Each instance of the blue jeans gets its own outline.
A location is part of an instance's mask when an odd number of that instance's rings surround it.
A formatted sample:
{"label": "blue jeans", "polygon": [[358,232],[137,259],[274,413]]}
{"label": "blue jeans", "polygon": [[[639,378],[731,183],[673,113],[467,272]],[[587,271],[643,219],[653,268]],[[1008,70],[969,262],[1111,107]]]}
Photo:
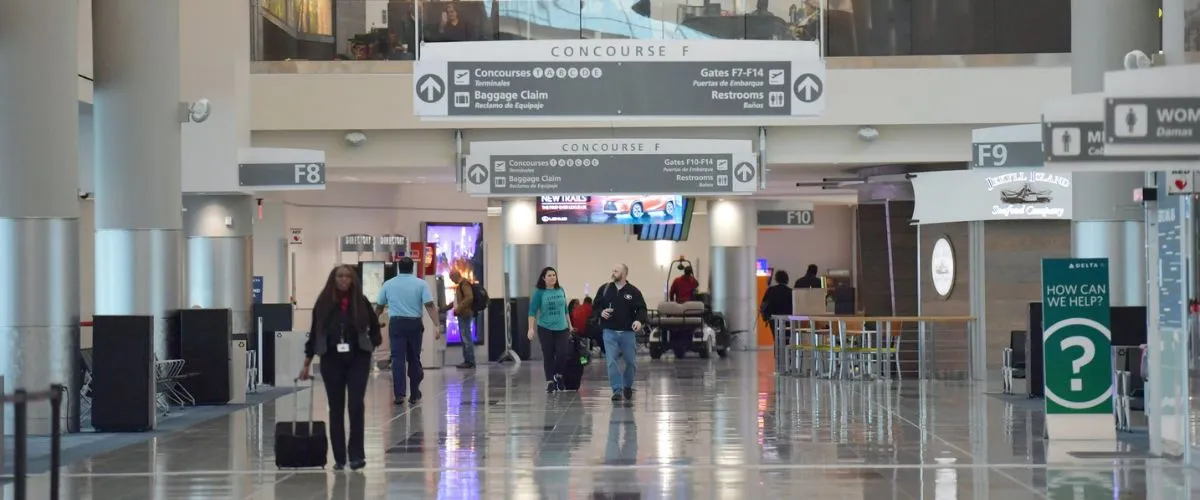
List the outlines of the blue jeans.
{"label": "blue jeans", "polygon": [[393,392],[396,399],[401,401],[406,395],[406,388],[409,389],[408,393],[415,397],[420,398],[419,384],[423,379],[423,370],[420,359],[423,337],[423,326],[421,318],[390,317],[389,326],[390,351],[392,363]]}
{"label": "blue jeans", "polygon": [[462,352],[464,360],[464,364],[472,365],[476,365],[476,358],[475,345],[473,341],[471,329],[475,319],[474,315],[460,316],[456,316],[459,330],[462,341]]}
{"label": "blue jeans", "polygon": [[[632,387],[636,371],[636,334],[631,331],[621,331],[606,329],[602,332],[605,345],[605,358],[608,378],[613,391],[618,391],[628,387]],[[623,373],[618,367],[617,357],[624,358],[624,368]]]}

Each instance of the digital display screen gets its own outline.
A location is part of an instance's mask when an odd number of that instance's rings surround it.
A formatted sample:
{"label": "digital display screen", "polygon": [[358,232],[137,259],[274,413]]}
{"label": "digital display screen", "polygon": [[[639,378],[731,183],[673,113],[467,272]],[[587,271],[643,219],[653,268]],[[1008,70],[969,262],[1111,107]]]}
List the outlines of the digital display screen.
{"label": "digital display screen", "polygon": [[[484,274],[483,229],[481,223],[426,223],[425,243],[436,243],[435,255],[436,273],[442,278],[445,285],[445,304],[455,301],[455,285],[449,280],[449,274],[452,269],[457,271],[469,282],[481,282]],[[476,345],[481,343],[478,326],[479,320],[475,322],[471,332],[462,332],[457,319],[453,314],[446,314],[446,338],[448,346],[461,344],[466,333]]]}
{"label": "digital display screen", "polygon": [[385,281],[385,273],[386,267],[384,262],[361,262],[362,272],[362,290],[364,295],[373,303],[378,299],[380,292]]}
{"label": "digital display screen", "polygon": [[678,195],[591,196],[559,196],[538,196],[536,213],[538,224],[679,224],[683,222],[684,198]]}

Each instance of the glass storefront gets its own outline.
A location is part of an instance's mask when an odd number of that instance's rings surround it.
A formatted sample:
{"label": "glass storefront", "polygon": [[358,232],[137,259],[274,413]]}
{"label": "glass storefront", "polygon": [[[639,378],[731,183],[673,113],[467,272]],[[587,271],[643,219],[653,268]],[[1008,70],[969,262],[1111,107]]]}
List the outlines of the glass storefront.
{"label": "glass storefront", "polygon": [[257,56],[264,60],[407,60],[415,58],[418,44],[489,40],[634,39],[701,39],[820,40],[829,57],[871,57],[878,56],[1066,53],[1070,51],[1070,0],[819,0],[466,0],[444,1],[382,0],[343,1],[327,0],[261,0],[265,22],[257,34],[261,47]]}

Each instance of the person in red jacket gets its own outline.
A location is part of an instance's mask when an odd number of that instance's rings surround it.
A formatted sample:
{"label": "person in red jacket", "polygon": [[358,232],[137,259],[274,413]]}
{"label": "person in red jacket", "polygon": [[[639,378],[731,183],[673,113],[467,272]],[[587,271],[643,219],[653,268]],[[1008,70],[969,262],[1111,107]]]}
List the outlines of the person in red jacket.
{"label": "person in red jacket", "polygon": [[694,276],[693,270],[690,266],[683,269],[683,274],[674,280],[671,285],[669,291],[669,299],[677,303],[682,303],[695,300],[695,294],[699,286],[698,280]]}
{"label": "person in red jacket", "polygon": [[570,319],[571,325],[574,329],[577,335],[587,336],[588,320],[592,315],[592,298],[586,295],[582,303],[575,306],[570,313]]}

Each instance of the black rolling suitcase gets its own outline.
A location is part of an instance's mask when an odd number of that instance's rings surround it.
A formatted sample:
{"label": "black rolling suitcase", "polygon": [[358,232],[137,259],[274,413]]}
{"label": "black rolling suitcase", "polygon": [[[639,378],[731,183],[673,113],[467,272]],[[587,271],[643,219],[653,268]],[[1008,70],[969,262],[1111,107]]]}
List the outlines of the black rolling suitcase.
{"label": "black rolling suitcase", "polygon": [[586,338],[572,334],[570,340],[571,346],[570,350],[571,358],[567,360],[563,375],[563,382],[565,390],[574,391],[579,390],[584,370],[587,365],[591,363],[590,354],[590,341]]}
{"label": "black rolling suitcase", "polygon": [[284,422],[277,422],[275,426],[275,440],[274,449],[277,468],[323,468],[327,465],[328,441],[326,422],[313,420],[313,409],[317,384],[314,383],[310,391],[310,404],[307,421],[299,421],[299,395],[296,396],[295,417],[298,421]]}

